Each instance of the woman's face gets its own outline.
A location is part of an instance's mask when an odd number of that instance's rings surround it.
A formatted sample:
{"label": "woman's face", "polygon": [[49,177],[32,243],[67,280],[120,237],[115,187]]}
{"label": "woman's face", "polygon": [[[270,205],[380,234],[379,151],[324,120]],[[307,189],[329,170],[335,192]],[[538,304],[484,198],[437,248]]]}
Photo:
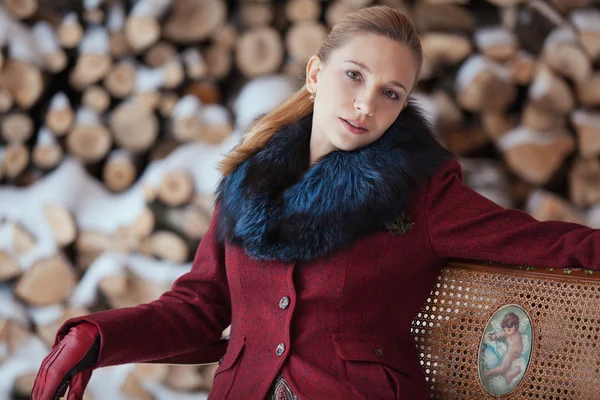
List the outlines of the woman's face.
{"label": "woman's face", "polygon": [[416,78],[417,70],[416,60],[408,47],[387,37],[371,34],[363,34],[352,39],[345,45],[331,52],[325,64],[315,55],[309,61],[307,67],[307,90],[316,93],[315,97],[311,143],[311,152],[316,144],[323,155],[334,150],[352,151],[378,140],[397,117],[406,104],[408,94]]}

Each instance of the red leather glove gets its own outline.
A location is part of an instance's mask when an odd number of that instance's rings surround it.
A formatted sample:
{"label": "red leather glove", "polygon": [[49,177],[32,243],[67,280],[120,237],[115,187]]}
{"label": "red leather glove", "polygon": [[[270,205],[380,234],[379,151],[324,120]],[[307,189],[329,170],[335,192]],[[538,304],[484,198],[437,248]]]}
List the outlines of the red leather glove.
{"label": "red leather glove", "polygon": [[52,351],[42,362],[34,383],[31,395],[32,400],[54,400],[65,395],[66,389],[70,386],[67,400],[81,400],[97,360],[100,347],[100,338],[98,330],[94,324],[84,322],[73,326],[63,338],[53,346]]}

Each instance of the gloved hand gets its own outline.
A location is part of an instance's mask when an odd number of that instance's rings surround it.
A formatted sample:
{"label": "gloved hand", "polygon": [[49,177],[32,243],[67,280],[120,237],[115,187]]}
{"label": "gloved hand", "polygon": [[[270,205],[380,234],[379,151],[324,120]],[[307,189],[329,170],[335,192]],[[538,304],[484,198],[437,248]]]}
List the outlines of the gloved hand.
{"label": "gloved hand", "polygon": [[67,400],[78,400],[82,399],[86,387],[90,379],[99,354],[100,344],[99,332],[94,324],[84,322],[76,325],[69,329],[68,333],[54,345],[51,352],[42,362],[39,370],[35,379],[31,395],[32,400],[54,400],[65,395],[66,389],[70,386]]}

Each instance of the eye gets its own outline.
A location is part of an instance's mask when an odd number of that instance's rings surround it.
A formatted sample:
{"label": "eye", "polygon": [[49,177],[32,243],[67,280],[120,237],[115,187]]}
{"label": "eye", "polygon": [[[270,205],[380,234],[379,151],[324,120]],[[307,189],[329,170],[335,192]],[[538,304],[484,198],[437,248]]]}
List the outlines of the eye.
{"label": "eye", "polygon": [[399,95],[394,91],[392,90],[387,89],[389,90],[385,90],[384,94],[393,100],[397,100],[399,99]]}
{"label": "eye", "polygon": [[346,71],[346,74],[350,79],[355,80],[360,80],[361,76],[362,75],[358,72],[353,70],[350,70]]}

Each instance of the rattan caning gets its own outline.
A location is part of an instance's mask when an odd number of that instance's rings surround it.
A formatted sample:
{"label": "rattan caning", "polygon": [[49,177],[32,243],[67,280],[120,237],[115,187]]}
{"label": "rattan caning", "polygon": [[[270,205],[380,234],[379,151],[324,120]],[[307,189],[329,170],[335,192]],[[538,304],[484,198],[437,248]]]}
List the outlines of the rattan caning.
{"label": "rattan caning", "polygon": [[[431,295],[413,323],[412,332],[431,393],[431,399],[585,399],[600,400],[600,273],[578,269],[559,269],[553,270],[483,263],[453,262],[443,270]],[[484,330],[493,325],[487,324],[493,316],[497,316],[511,304],[520,307],[530,320],[531,347],[527,364],[523,364],[524,356],[517,360],[522,364],[514,366],[513,372],[524,370],[522,377],[511,391],[501,394],[492,390],[488,379],[508,385],[508,377],[480,378],[479,367],[486,371],[488,360],[502,360],[488,341],[484,343]],[[501,345],[502,340],[492,342]]]}

